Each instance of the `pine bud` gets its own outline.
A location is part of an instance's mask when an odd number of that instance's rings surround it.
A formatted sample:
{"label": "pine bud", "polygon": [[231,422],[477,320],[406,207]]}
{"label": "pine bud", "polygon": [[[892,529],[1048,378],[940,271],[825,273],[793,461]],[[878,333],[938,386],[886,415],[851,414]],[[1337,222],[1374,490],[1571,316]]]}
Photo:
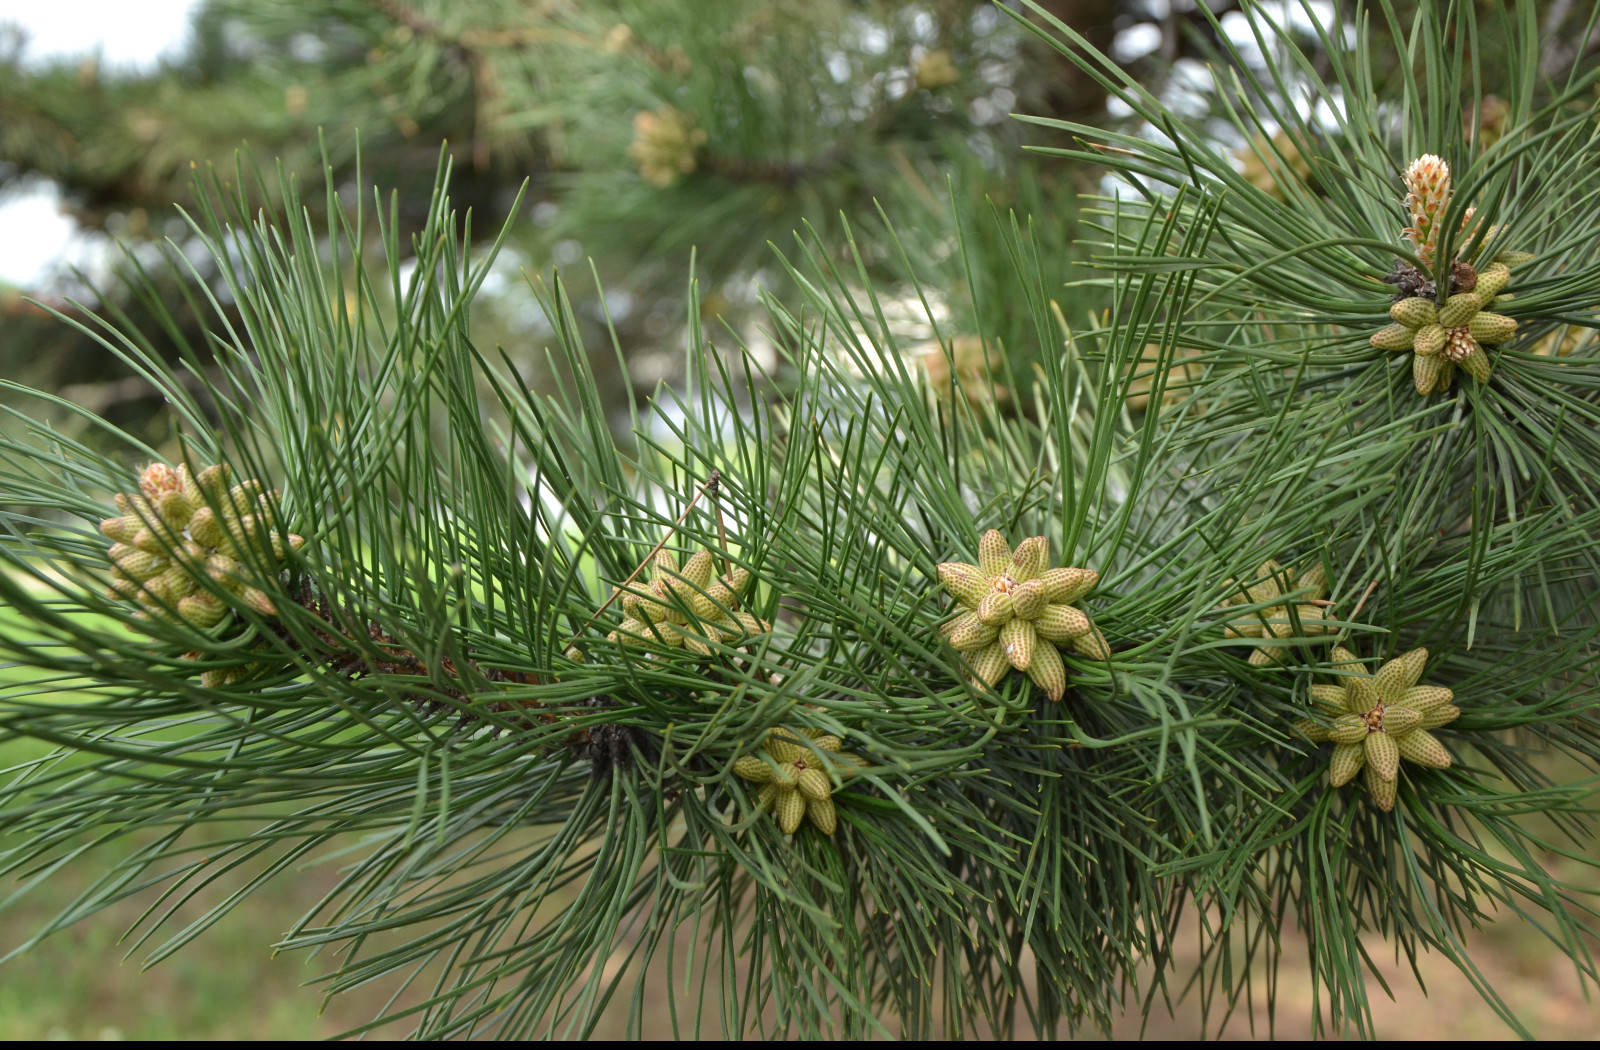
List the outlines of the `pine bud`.
{"label": "pine bud", "polygon": [[809,799],[819,800],[830,798],[832,793],[832,787],[825,773],[819,769],[812,767],[807,767],[799,772],[796,786],[800,794]]}
{"label": "pine bud", "polygon": [[1469,332],[1477,342],[1484,345],[1498,345],[1510,339],[1518,327],[1517,320],[1502,314],[1480,311],[1469,320]]}
{"label": "pine bud", "polygon": [[806,800],[796,790],[785,791],[780,788],[776,798],[776,813],[780,826],[785,834],[792,834],[798,829],[806,811]]}
{"label": "pine bud", "polygon": [[132,580],[124,576],[112,576],[106,596],[112,600],[139,601],[142,591],[142,586],[138,581]]}
{"label": "pine bud", "polygon": [[1386,733],[1367,733],[1366,738],[1366,765],[1374,770],[1378,771],[1378,775],[1385,779],[1393,779],[1400,768],[1400,750],[1395,744],[1394,737]]}
{"label": "pine bud", "polygon": [[1477,346],[1476,341],[1471,341],[1469,336],[1470,348],[1465,356],[1460,359],[1458,363],[1462,370],[1468,372],[1480,383],[1487,382],[1490,376],[1492,367],[1486,354]]}
{"label": "pine bud", "polygon": [[1098,583],[1099,575],[1097,571],[1090,569],[1066,567],[1049,570],[1039,577],[1046,589],[1047,601],[1051,604],[1068,604],[1076,602],[1088,594]]}
{"label": "pine bud", "polygon": [[1414,355],[1413,361],[1414,386],[1419,395],[1427,396],[1437,389],[1445,389],[1449,383],[1442,381],[1447,367],[1454,368],[1439,355],[1428,356]]}
{"label": "pine bud", "polygon": [[1427,712],[1435,708],[1449,703],[1453,697],[1452,691],[1448,688],[1433,686],[1414,686],[1405,690],[1402,702],[1423,712]]}
{"label": "pine bud", "polygon": [[165,612],[164,607],[175,606],[183,595],[168,593],[172,578],[164,572],[145,581],[140,599],[147,609],[154,612]]}
{"label": "pine bud", "polygon": [[626,152],[638,167],[641,177],[651,184],[664,188],[673,184],[680,176],[694,171],[696,167],[696,152],[707,140],[707,131],[695,127],[685,115],[670,105],[664,105],[652,111],[642,111],[634,115],[634,137]]}
{"label": "pine bud", "polygon": [[1072,647],[1082,655],[1097,661],[1110,661],[1111,653],[1108,643],[1099,629],[1092,626],[1090,631],[1083,635],[1075,637],[1071,640]]}
{"label": "pine bud", "polygon": [[138,519],[130,515],[104,518],[99,525],[99,531],[107,538],[121,544],[129,544],[142,528],[141,524]]}
{"label": "pine bud", "polygon": [[1365,763],[1364,748],[1362,743],[1336,744],[1330,762],[1330,784],[1336,788],[1348,783],[1361,769]]}
{"label": "pine bud", "polygon": [[976,613],[967,613],[953,622],[954,626],[949,635],[950,645],[958,651],[971,651],[992,643],[998,635],[1000,628],[983,622]]}
{"label": "pine bud", "polygon": [[1449,337],[1449,330],[1438,324],[1430,324],[1417,329],[1411,344],[1414,351],[1417,355],[1428,356],[1438,354],[1445,346]]}
{"label": "pine bud", "polygon": [[1040,616],[1046,606],[1046,588],[1040,580],[1032,579],[1017,586],[1012,592],[1013,613],[1016,617],[1023,620],[1033,620]]}
{"label": "pine bud", "polygon": [[745,590],[751,578],[750,571],[744,567],[736,566],[726,574],[721,582],[726,588],[730,596],[730,600],[721,602],[725,606],[731,606],[731,601]]}
{"label": "pine bud", "polygon": [[157,511],[161,520],[174,531],[182,531],[193,516],[195,508],[183,491],[172,491],[164,494],[157,503]]}
{"label": "pine bud", "polygon": [[1537,257],[1530,252],[1506,250],[1499,253],[1495,256],[1495,262],[1503,264],[1508,267],[1515,267],[1528,263]]}
{"label": "pine bud", "polygon": [[748,613],[738,611],[736,591],[749,581],[749,571],[737,568],[722,579],[713,580],[714,558],[708,550],[695,552],[680,571],[675,553],[662,549],[651,558],[650,580],[647,584],[631,583],[625,591],[619,588],[625,618],[620,627],[606,636],[609,640],[655,649],[681,647],[700,656],[713,656],[726,641],[767,633],[771,625]]}
{"label": "pine bud", "polygon": [[757,755],[744,755],[736,760],[733,767],[735,774],[746,780],[758,783],[770,782],[773,778],[772,770],[768,763]]}
{"label": "pine bud", "polygon": [[1484,301],[1475,293],[1463,292],[1449,297],[1444,306],[1438,310],[1438,323],[1446,328],[1455,328],[1466,324],[1474,314],[1480,310]]}
{"label": "pine bud", "polygon": [[1314,743],[1322,743],[1331,739],[1328,729],[1316,722],[1309,719],[1300,719],[1292,722],[1291,727],[1294,732]]}
{"label": "pine bud", "polygon": [[746,636],[755,636],[770,633],[772,628],[770,622],[762,620],[747,612],[740,611],[733,614],[733,620]]}
{"label": "pine bud", "polygon": [[1336,719],[1328,729],[1328,738],[1339,744],[1357,744],[1363,742],[1368,734],[1368,728],[1365,721],[1360,716],[1353,714],[1343,714]]}
{"label": "pine bud", "polygon": [[830,797],[820,799],[807,799],[805,803],[806,813],[814,825],[825,834],[831,836],[835,834],[837,827],[837,810]]}
{"label": "pine bud", "polygon": [[973,678],[993,688],[1011,668],[1026,672],[1054,699],[1065,692],[1065,666],[1053,646],[1070,643],[1109,658],[1109,649],[1085,613],[1069,604],[1087,594],[1100,579],[1095,571],[1069,567],[1048,569],[1048,540],[1042,535],[1025,538],[1013,553],[998,530],[988,530],[979,542],[979,565],[948,563],[939,566],[942,583],[969,608],[976,597],[976,620],[956,616],[944,629],[955,647],[964,653]]}
{"label": "pine bud", "polygon": [[969,666],[975,679],[992,688],[998,683],[1011,666],[1002,646],[998,641],[967,656]]}
{"label": "pine bud", "polygon": [[1384,732],[1392,737],[1398,737],[1404,734],[1408,734],[1419,727],[1423,717],[1423,712],[1403,705],[1390,705],[1384,713]]}
{"label": "pine bud", "polygon": [[643,636],[647,638],[653,638],[661,646],[667,648],[682,647],[685,643],[686,637],[684,632],[678,625],[666,620],[653,623],[647,623]]}
{"label": "pine bud", "polygon": [[115,560],[116,567],[132,579],[142,581],[150,579],[165,571],[169,563],[165,557],[140,549],[128,548],[124,554]]}
{"label": "pine bud", "polygon": [[1011,665],[1019,670],[1026,671],[1030,666],[1036,649],[1037,637],[1033,622],[1019,618],[1008,621],[1000,630],[998,641]]}
{"label": "pine bud", "polygon": [[1337,714],[1345,711],[1345,694],[1342,687],[1336,685],[1314,684],[1309,689],[1314,702],[1327,714]]}
{"label": "pine bud", "polygon": [[1052,645],[1035,645],[1027,672],[1029,676],[1045,693],[1050,700],[1059,701],[1065,693],[1067,681],[1065,665],[1057,649]]}
{"label": "pine bud", "polygon": [[1365,771],[1365,782],[1371,797],[1381,811],[1390,812],[1395,807],[1397,792],[1397,778],[1384,778],[1369,762]]}
{"label": "pine bud", "polygon": [[1393,352],[1412,350],[1417,331],[1394,322],[1372,335],[1369,340],[1370,344],[1376,348]]}
{"label": "pine bud", "polygon": [[1010,622],[1015,616],[1014,604],[1011,594],[991,591],[983,599],[978,608],[978,616],[983,623],[998,627]]}
{"label": "pine bud", "polygon": [[1477,283],[1472,292],[1484,303],[1491,302],[1500,294],[1510,279],[1510,269],[1505,265],[1496,261],[1479,272]]}
{"label": "pine bud", "polygon": [[173,565],[147,583],[147,588],[165,598],[168,604],[176,604],[182,599],[194,593],[195,585],[193,578],[185,567],[180,565]]}
{"label": "pine bud", "polygon": [[262,591],[256,587],[247,585],[240,591],[240,596],[244,603],[258,613],[264,616],[275,616],[277,611],[271,599]]}
{"label": "pine bud", "polygon": [[951,51],[945,47],[926,51],[913,59],[914,82],[917,88],[922,90],[935,91],[959,82],[961,78],[961,71],[954,61]]}
{"label": "pine bud", "polygon": [[236,518],[225,515],[223,521],[227,537],[240,550],[248,549],[261,551],[261,524],[256,514],[245,514]]}
{"label": "pine bud", "polygon": [[764,745],[765,749],[780,763],[791,764],[804,759],[809,753],[809,749],[800,744],[788,729],[778,728],[770,731]]}
{"label": "pine bud", "polygon": [[1020,583],[1033,580],[1042,574],[1048,559],[1048,543],[1043,535],[1026,538],[1019,543],[1013,554],[1007,571],[1014,581]]}
{"label": "pine bud", "polygon": [[1398,301],[1392,305],[1389,312],[1393,320],[1405,327],[1414,329],[1429,324],[1438,323],[1438,312],[1432,300],[1421,297],[1412,297]]}
{"label": "pine bud", "polygon": [[178,602],[179,617],[191,625],[203,630],[216,626],[227,612],[226,607],[212,595],[202,593],[189,595]]}
{"label": "pine bud", "polygon": [[241,585],[242,569],[239,563],[230,556],[222,554],[213,554],[207,558],[204,569],[208,577],[221,586],[236,590]]}
{"label": "pine bud", "polygon": [[190,536],[197,542],[206,547],[217,547],[224,539],[224,532],[215,512],[209,507],[203,506],[198,508],[190,519],[188,526]]}
{"label": "pine bud", "polygon": [[201,678],[201,685],[208,688],[218,688],[230,685],[244,678],[249,672],[248,666],[243,666],[209,670],[202,673]]}
{"label": "pine bud", "polygon": [[164,538],[158,536],[150,527],[140,528],[131,540],[131,544],[141,550],[154,554],[164,555],[170,550],[173,544],[166,542]]}
{"label": "pine bud", "polygon": [[1420,728],[1424,730],[1436,729],[1455,721],[1461,713],[1460,708],[1454,705],[1446,704],[1424,712]]}
{"label": "pine bud", "polygon": [[1402,758],[1416,764],[1431,768],[1442,769],[1449,768],[1452,763],[1452,758],[1441,742],[1425,730],[1418,729],[1398,738],[1396,743]]}
{"label": "pine bud", "polygon": [[237,514],[243,514],[256,506],[268,492],[259,480],[251,478],[243,481],[231,487],[222,501],[224,511],[234,510]]}
{"label": "pine bud", "polygon": [[812,739],[813,751],[839,752],[844,744],[841,737],[821,730],[809,729],[805,732]]}
{"label": "pine bud", "polygon": [[1383,703],[1392,704],[1403,700],[1409,690],[1419,681],[1427,663],[1429,651],[1422,646],[1408,651],[1382,665],[1372,678],[1374,686]]}
{"label": "pine bud", "polygon": [[958,601],[972,608],[977,608],[990,591],[989,579],[977,567],[963,563],[948,562],[939,564],[937,570],[942,584]]}
{"label": "pine bud", "polygon": [[984,575],[991,578],[1003,574],[1011,562],[1011,552],[1002,534],[997,530],[988,530],[980,540],[979,549],[979,567]]}
{"label": "pine bud", "polygon": [[1036,621],[1036,630],[1041,637],[1052,643],[1064,644],[1077,637],[1088,634],[1093,628],[1087,615],[1073,606],[1061,604],[1049,604],[1041,611]]}
{"label": "pine bud", "polygon": [[692,555],[677,578],[669,582],[672,591],[686,601],[709,586],[713,571],[713,557],[710,551],[703,549]]}

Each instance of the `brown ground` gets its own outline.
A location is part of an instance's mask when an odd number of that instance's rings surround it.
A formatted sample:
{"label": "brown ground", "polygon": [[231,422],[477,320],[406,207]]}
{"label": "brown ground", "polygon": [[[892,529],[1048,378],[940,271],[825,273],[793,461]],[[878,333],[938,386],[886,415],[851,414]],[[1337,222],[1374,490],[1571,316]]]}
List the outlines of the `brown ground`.
{"label": "brown ground", "polygon": [[[332,876],[318,869],[302,873],[257,893],[244,909],[169,960],[142,974],[135,962],[123,962],[115,938],[143,910],[128,904],[73,928],[0,968],[0,1038],[324,1038],[367,1020],[387,997],[388,989],[363,989],[335,1000],[319,1016],[320,994],[300,984],[318,973],[318,962],[288,956],[271,959],[265,946],[322,892]],[[1547,1039],[1592,1039],[1600,1013],[1583,998],[1571,964],[1514,917],[1472,938],[1473,955],[1487,978],[1534,1036]],[[1382,971],[1397,995],[1392,1002],[1371,984],[1375,1028],[1385,1039],[1501,1039],[1513,1033],[1448,962],[1435,956],[1422,962],[1428,994],[1420,992],[1404,961],[1396,963],[1390,949]],[[1276,1032],[1281,1038],[1309,1036],[1312,992],[1306,961],[1295,937],[1285,936],[1288,952],[1280,971]],[[71,900],[73,879],[57,878],[17,909],[0,914],[0,945],[14,946],[50,912]],[[1146,1038],[1192,1038],[1200,1033],[1199,1005],[1187,1001],[1175,1017],[1155,1016],[1143,1030]],[[619,1002],[596,1035],[622,1036],[628,1005]],[[1226,1038],[1251,1038],[1250,1017],[1240,1013],[1221,1032]],[[1139,1038],[1142,1024],[1135,1014],[1120,1021],[1113,1033],[1117,1038]],[[1254,1015],[1257,1038],[1268,1033],[1266,1009],[1259,1005]],[[1368,947],[1376,958],[1385,958],[1384,946],[1375,938]],[[664,1005],[665,996],[658,982],[651,995]],[[1185,963],[1195,958],[1191,941]]]}

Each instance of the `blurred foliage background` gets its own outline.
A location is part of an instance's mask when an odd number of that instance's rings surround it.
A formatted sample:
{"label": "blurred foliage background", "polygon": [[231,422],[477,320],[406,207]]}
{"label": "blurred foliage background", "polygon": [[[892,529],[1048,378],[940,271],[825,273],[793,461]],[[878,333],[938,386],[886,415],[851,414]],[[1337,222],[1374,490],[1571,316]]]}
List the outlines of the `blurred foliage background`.
{"label": "blurred foliage background", "polygon": [[[243,172],[263,199],[273,200],[279,167],[314,186],[325,159],[346,198],[364,181],[391,194],[404,228],[415,230],[425,213],[442,146],[453,165],[452,197],[478,213],[486,237],[528,182],[524,215],[485,295],[474,328],[527,366],[540,366],[536,312],[519,270],[584,269],[592,259],[607,290],[578,311],[601,347],[611,326],[631,376],[603,362],[618,407],[628,381],[645,392],[671,373],[684,314],[681,285],[693,254],[705,317],[741,326],[759,285],[782,291],[768,242],[788,248],[798,226],[890,223],[929,260],[949,262],[942,296],[959,332],[985,331],[1003,349],[1016,311],[971,318],[971,290],[1010,271],[999,244],[982,244],[987,222],[959,232],[952,215],[1013,208],[1028,218],[1059,277],[1071,275],[1075,193],[1098,188],[1103,173],[1024,152],[1034,132],[1010,113],[1101,123],[1127,122],[1101,86],[986,2],[858,0],[604,0],[201,0],[186,49],[147,70],[104,69],[95,57],[32,63],[21,26],[0,29],[0,194],[48,182],[81,228],[118,239],[94,287],[60,278],[44,291],[56,299],[107,300],[143,330],[151,311],[126,281],[171,304],[180,294],[156,247],[164,241],[203,267],[178,209],[189,200],[193,171]],[[1216,57],[1216,30],[1193,0],[1051,0],[1042,7],[1115,56],[1180,114],[1205,121],[1218,109],[1200,65]],[[0,287],[0,374],[55,389],[125,425],[156,408],[90,337],[52,320]],[[1586,5],[1563,0],[1546,5],[1543,65],[1556,70],[1600,44],[1581,35]],[[1223,28],[1246,34],[1235,0],[1206,0]],[[956,272],[956,236],[978,237],[975,273]],[[866,258],[877,284],[903,276],[902,259]],[[1310,50],[1318,44],[1298,3],[1274,3],[1282,21],[1305,24]],[[1062,307],[1076,323],[1091,304],[1068,297]],[[1324,18],[1340,9],[1322,0],[1307,8]],[[167,338],[204,341],[200,327]],[[1220,138],[1235,137],[1224,120],[1212,119]]]}
{"label": "blurred foliage background", "polygon": [[[961,315],[967,275],[955,272],[953,198],[970,215],[989,202],[1029,214],[1063,278],[1070,264],[1074,190],[1093,187],[1100,174],[1026,155],[1029,132],[1010,112],[1110,122],[1103,89],[988,3],[725,0],[710,4],[629,0],[594,3],[512,0],[207,0],[198,6],[188,50],[150,70],[126,73],[87,59],[29,64],[20,32],[0,37],[0,191],[48,179],[78,224],[116,237],[127,249],[96,288],[57,281],[56,296],[109,297],[137,323],[147,315],[139,296],[116,290],[136,268],[148,294],[172,303],[179,294],[153,247],[169,237],[181,253],[190,239],[179,213],[194,169],[286,171],[315,183],[325,157],[346,196],[364,179],[390,193],[411,230],[425,213],[442,143],[454,167],[452,197],[477,211],[486,235],[527,180],[526,211],[474,324],[524,364],[539,365],[531,299],[516,272],[597,266],[609,295],[583,302],[579,319],[600,329],[611,324],[635,385],[646,391],[673,369],[673,341],[685,320],[681,285],[693,252],[706,317],[740,325],[757,287],[782,284],[767,242],[787,247],[803,220],[820,227],[888,221],[931,257],[951,261],[943,307]],[[0,372],[47,387],[70,385],[72,398],[126,423],[154,409],[92,340],[20,304],[7,297]],[[1150,83],[1181,79],[1184,65],[1207,57],[1211,30],[1192,4],[1128,0],[1055,0],[1046,7],[1101,46],[1121,45],[1131,68]],[[990,331],[1004,347],[1011,315],[961,319],[961,331]],[[900,259],[867,259],[878,282],[898,276]],[[626,376],[607,366],[618,406]],[[270,201],[275,177],[255,186]],[[198,328],[169,338],[204,340]]]}
{"label": "blurred foliage background", "polygon": [[[675,374],[686,316],[682,281],[692,265],[700,280],[699,311],[762,346],[752,321],[758,286],[784,291],[768,242],[788,247],[797,228],[893,225],[923,271],[942,274],[930,304],[957,335],[955,368],[987,369],[1025,316],[976,291],[1006,281],[1011,267],[993,223],[958,219],[1010,208],[1033,227],[1056,285],[1081,276],[1075,195],[1101,189],[1104,172],[1027,152],[1033,132],[1012,111],[1095,124],[1127,123],[1098,84],[987,3],[954,0],[202,0],[185,50],[149,69],[104,69],[95,57],[31,61],[22,27],[0,27],[0,196],[53,185],[74,222],[119,244],[91,275],[56,274],[38,289],[0,288],[0,375],[56,392],[162,444],[170,427],[150,389],[92,337],[23,301],[25,291],[74,317],[81,302],[146,333],[164,357],[209,338],[192,311],[179,329],[153,327],[154,303],[182,304],[184,265],[211,280],[182,215],[195,169],[252,181],[254,194],[271,202],[279,168],[314,187],[326,161],[342,197],[375,184],[407,230],[420,229],[442,152],[454,169],[452,195],[480,217],[473,235],[490,238],[526,183],[521,213],[473,318],[483,344],[500,344],[527,374],[544,366],[542,321],[522,273],[595,271],[599,280],[572,280],[588,345],[607,348],[597,365],[615,410]],[[141,978],[121,958],[105,920],[49,942],[0,975],[0,1035],[309,1036],[345,1029],[376,1005],[348,995],[323,1019],[308,1012],[297,961],[268,962],[257,953],[322,889],[284,879],[249,915],[210,935],[211,953],[192,951]],[[1191,0],[1048,0],[1049,12],[1113,55],[1180,114],[1204,122],[1216,108],[1196,71],[1215,54],[1215,29]],[[1495,931],[1513,1001],[1521,980],[1536,1001],[1523,1014],[1543,1035],[1581,1035],[1586,1009],[1539,960],[1518,956],[1519,933]],[[1445,995],[1425,1016],[1402,1006],[1382,1028],[1395,1035],[1481,1034],[1492,1015],[1444,969]],[[1544,66],[1560,70],[1600,48],[1580,33],[1588,4],[1557,0],[1544,4]],[[0,943],[11,949],[53,908],[69,907],[75,890],[66,883],[5,914]],[[907,261],[888,254],[858,260],[880,287],[907,279]],[[1272,179],[1223,120],[1215,132],[1263,189]],[[1082,290],[1059,300],[1069,323],[1083,324],[1098,305]],[[1226,32],[1232,0],[1205,0]],[[966,241],[973,270],[960,269],[958,239]],[[1280,16],[1293,24],[1299,3],[1283,3]],[[939,380],[944,357],[924,360]]]}

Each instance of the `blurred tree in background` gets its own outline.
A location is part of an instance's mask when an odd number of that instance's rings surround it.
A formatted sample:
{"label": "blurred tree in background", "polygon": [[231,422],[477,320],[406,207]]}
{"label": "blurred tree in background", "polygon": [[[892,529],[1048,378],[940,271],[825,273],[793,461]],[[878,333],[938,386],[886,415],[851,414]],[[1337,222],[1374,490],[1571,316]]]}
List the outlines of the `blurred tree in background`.
{"label": "blurred tree in background", "polygon": [[[395,194],[404,233],[415,232],[425,218],[441,142],[455,163],[451,191],[460,205],[500,215],[529,180],[528,219],[514,226],[503,275],[595,260],[611,294],[605,303],[579,295],[578,319],[603,336],[612,328],[642,393],[674,368],[668,348],[685,321],[677,279],[692,250],[706,295],[701,313],[737,324],[754,306],[756,285],[782,285],[767,244],[788,245],[803,220],[827,229],[842,212],[862,223],[881,215],[936,257],[954,258],[950,186],[962,204],[1016,207],[1032,221],[1058,278],[1070,269],[1074,192],[1095,187],[1100,172],[1024,154],[1031,133],[1010,112],[1092,123],[1140,122],[1108,106],[1106,88],[983,1],[737,0],[709,4],[631,0],[585,3],[512,0],[204,0],[187,51],[147,72],[103,70],[94,59],[28,64],[19,32],[0,38],[0,191],[46,178],[81,225],[119,237],[134,253],[113,263],[121,278],[141,268],[146,300],[176,303],[178,287],[143,245],[166,238],[193,245],[176,205],[188,204],[193,169],[277,169],[315,185],[325,156],[346,203],[360,176]],[[1216,31],[1191,0],[1053,0],[1042,8],[1124,62],[1130,73],[1191,113],[1216,105],[1199,87],[1198,63],[1216,58]],[[155,408],[93,340],[10,298],[0,339],[0,372],[51,388],[70,384],[74,398],[126,424]],[[1003,253],[980,253],[977,274],[950,273],[945,291],[959,331],[993,333],[988,356],[1013,343],[1014,312],[975,319],[965,279],[981,287],[1007,270]],[[515,356],[537,313],[518,280],[499,280],[481,301],[481,318]],[[1556,69],[1596,43],[1561,32],[1581,24],[1581,4],[1547,4],[1544,66]],[[150,302],[118,290],[120,278],[99,289],[136,322],[154,320]],[[904,276],[896,258],[868,258],[876,277]],[[608,404],[620,408],[626,377],[610,369]],[[178,340],[205,341],[195,329],[153,349],[171,358]],[[275,176],[253,183],[267,202],[277,199]],[[1211,0],[1210,13],[1227,19],[1234,0]]]}
{"label": "blurred tree in background", "polygon": [[[199,8],[188,52],[148,73],[102,70],[93,59],[29,66],[17,36],[0,56],[0,189],[43,178],[58,185],[75,220],[125,240],[148,273],[153,298],[171,303],[179,294],[141,244],[172,236],[181,246],[191,239],[174,205],[191,203],[189,179],[195,167],[231,172],[241,150],[247,169],[277,167],[311,185],[325,155],[347,203],[360,175],[396,195],[403,232],[414,232],[426,215],[441,141],[454,161],[453,195],[461,205],[500,215],[530,180],[528,219],[515,225],[504,266],[511,273],[595,258],[612,293],[607,303],[580,302],[579,317],[592,326],[611,324],[644,389],[671,368],[658,354],[685,323],[678,276],[693,250],[707,296],[701,311],[735,321],[755,303],[754,285],[782,283],[767,242],[787,246],[803,220],[826,227],[842,212],[869,222],[876,207],[929,251],[952,257],[949,183],[965,204],[1022,205],[1055,251],[1050,264],[1065,274],[1074,190],[1093,186],[1097,173],[1023,155],[1029,129],[1007,117],[1014,110],[1089,122],[1109,121],[1103,88],[986,3],[731,0],[717,3],[388,0],[209,0]],[[141,395],[93,341],[12,303],[0,348],[0,370],[50,387],[72,382],[75,396],[125,422],[154,406],[117,402]],[[1184,56],[1206,53],[1210,29],[1191,7],[1122,0],[1056,0],[1047,8],[1103,47],[1129,31],[1146,53],[1129,62],[1136,74],[1157,82]],[[513,353],[536,312],[515,279],[485,301]],[[108,291],[135,320],[149,320],[137,297]],[[895,258],[869,259],[879,275],[899,269]],[[1003,345],[1007,315],[986,319]],[[953,309],[969,303],[952,272]],[[275,177],[253,186],[274,201]]]}

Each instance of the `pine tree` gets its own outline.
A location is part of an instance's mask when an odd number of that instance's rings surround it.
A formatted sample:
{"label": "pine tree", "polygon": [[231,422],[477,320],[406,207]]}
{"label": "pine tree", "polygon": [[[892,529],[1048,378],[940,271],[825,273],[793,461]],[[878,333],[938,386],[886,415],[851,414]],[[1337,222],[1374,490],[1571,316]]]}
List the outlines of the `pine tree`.
{"label": "pine tree", "polygon": [[[1386,1],[1356,12],[1352,47],[1311,46],[1264,8],[1245,7],[1259,47],[1243,54],[1214,19],[1219,102],[1256,164],[1229,155],[1208,120],[1178,113],[1042,8],[1019,20],[1159,135],[1038,117],[1060,154],[1109,167],[1117,192],[1083,203],[1093,275],[1062,290],[1057,259],[1026,216],[956,200],[948,247],[884,211],[802,228],[770,261],[782,279],[759,297],[771,368],[734,327],[704,324],[696,271],[685,272],[682,380],[629,405],[625,436],[610,427],[585,328],[563,273],[533,279],[557,391],[536,393],[519,358],[474,338],[471,312],[511,224],[479,251],[442,158],[425,216],[330,183],[312,210],[297,179],[261,180],[246,167],[196,184],[192,232],[208,246],[217,282],[196,281],[177,366],[122,317],[85,327],[170,403],[171,455],[44,391],[13,391],[112,440],[115,452],[17,411],[0,450],[7,658],[0,732],[55,748],[13,769],[0,798],[1,870],[34,884],[112,840],[133,843],[45,933],[161,887],[133,946],[164,959],[291,866],[321,860],[342,874],[276,947],[321,953],[329,994],[378,980],[415,999],[395,1015],[421,1037],[583,1035],[606,1005],[630,1001],[633,1032],[791,1036],[1069,1032],[1163,1006],[1193,977],[1218,1018],[1248,996],[1273,997],[1277,945],[1298,936],[1311,947],[1323,1030],[1371,1036],[1364,934],[1446,956],[1520,1030],[1466,954],[1462,932],[1506,912],[1533,919],[1589,981],[1592,905],[1540,862],[1592,843],[1589,779],[1554,779],[1543,754],[1597,770],[1596,404],[1595,71],[1542,69],[1536,4],[1424,3],[1406,20]],[[216,880],[243,875],[241,888],[181,930],[165,918]],[[671,1017],[644,1017],[638,990],[652,965],[669,977]],[[1199,918],[1204,949],[1198,975],[1174,972],[1178,928]],[[694,127],[654,109],[644,138],[692,147]],[[937,342],[930,368],[902,316],[911,309]],[[934,307],[964,285],[971,300],[952,327]],[[1506,50],[1502,73],[1473,62],[1487,39]],[[665,147],[639,164],[671,180]]]}

